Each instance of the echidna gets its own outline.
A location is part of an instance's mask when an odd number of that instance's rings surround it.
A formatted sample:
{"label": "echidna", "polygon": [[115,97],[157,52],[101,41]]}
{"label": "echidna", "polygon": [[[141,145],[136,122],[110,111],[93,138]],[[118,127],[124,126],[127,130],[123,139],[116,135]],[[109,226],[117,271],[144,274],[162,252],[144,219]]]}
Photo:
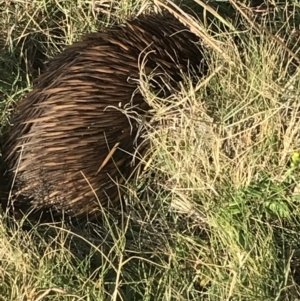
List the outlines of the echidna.
{"label": "echidna", "polygon": [[124,109],[130,107],[132,112],[144,112],[148,110],[148,106],[138,89],[139,63],[144,61],[146,73],[154,72],[151,82],[154,90],[164,96],[169,95],[182,79],[182,72],[188,72],[191,66],[196,74],[202,75],[204,71],[201,64],[204,55],[196,44],[200,39],[170,14],[141,16],[122,25],[118,25],[100,32],[87,34],[79,41],[68,47],[51,61],[48,68],[38,79],[32,92],[28,93],[17,105],[12,124],[4,134],[4,144],[2,152],[4,161],[4,177],[0,180],[6,184],[5,191],[10,192],[14,208],[25,212],[32,209],[44,212],[50,209],[54,215],[63,213],[72,217],[82,217],[86,215],[93,219],[102,211],[99,202],[105,207],[109,203],[118,204],[120,193],[117,184],[130,175],[134,168],[131,164],[138,132],[137,121],[124,113]]}

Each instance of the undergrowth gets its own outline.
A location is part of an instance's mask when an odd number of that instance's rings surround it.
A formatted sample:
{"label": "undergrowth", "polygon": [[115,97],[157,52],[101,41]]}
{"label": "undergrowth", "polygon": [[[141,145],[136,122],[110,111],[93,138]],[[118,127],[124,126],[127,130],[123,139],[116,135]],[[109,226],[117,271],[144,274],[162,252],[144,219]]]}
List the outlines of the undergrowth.
{"label": "undergrowth", "polygon": [[[300,300],[300,276],[299,272],[300,250],[300,191],[298,182],[300,177],[299,96],[299,17],[300,3],[296,1],[261,4],[246,2],[237,5],[235,1],[213,2],[208,14],[204,13],[207,8],[202,1],[183,1],[180,6],[184,11],[198,13],[199,20],[194,16],[192,30],[197,33],[202,32],[206,58],[209,64],[209,74],[195,85],[191,84],[188,75],[180,90],[165,100],[153,95],[141,68],[140,90],[152,108],[153,117],[145,126],[144,136],[152,142],[141,175],[132,185],[126,212],[117,216],[107,214],[102,225],[87,225],[81,228],[58,224],[44,225],[30,225],[28,220],[14,221],[3,215],[0,227],[0,300],[232,300],[262,301],[269,300]],[[32,86],[32,82],[45,67],[49,59],[85,32],[99,30],[144,12],[156,11],[157,7],[149,1],[69,1],[48,0],[23,1],[0,1],[0,94],[1,126],[7,125],[14,105]],[[165,1],[171,9],[184,19],[184,14],[170,1]]]}

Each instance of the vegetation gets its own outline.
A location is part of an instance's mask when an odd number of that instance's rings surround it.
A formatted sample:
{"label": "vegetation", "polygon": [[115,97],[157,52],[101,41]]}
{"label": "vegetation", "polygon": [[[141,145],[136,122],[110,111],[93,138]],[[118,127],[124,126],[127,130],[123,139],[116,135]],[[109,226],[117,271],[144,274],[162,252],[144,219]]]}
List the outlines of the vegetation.
{"label": "vegetation", "polygon": [[[299,271],[300,251],[300,151],[299,120],[300,74],[299,70],[300,4],[299,0],[277,2],[271,1],[258,7],[258,0],[237,5],[235,1],[212,2],[209,7],[201,1],[189,0],[174,6],[172,1],[156,2],[164,4],[184,18],[184,11],[198,16],[191,25],[195,33],[202,33],[210,72],[193,87],[187,76],[179,92],[162,101],[152,94],[145,77],[141,76],[141,91],[153,109],[154,117],[146,126],[145,136],[151,141],[152,147],[146,159],[146,167],[131,185],[132,194],[128,198],[128,210],[119,216],[107,214],[103,225],[87,225],[83,228],[54,224],[30,225],[27,219],[17,222],[2,213],[0,224],[0,300],[8,301],[75,300],[237,300],[249,301],[284,300],[300,300],[300,275]],[[32,86],[32,81],[42,71],[48,60],[85,32],[97,30],[141,13],[159,9],[150,1],[127,0],[115,1],[51,0],[19,1],[0,1],[0,112],[1,128],[7,124],[14,105]]]}

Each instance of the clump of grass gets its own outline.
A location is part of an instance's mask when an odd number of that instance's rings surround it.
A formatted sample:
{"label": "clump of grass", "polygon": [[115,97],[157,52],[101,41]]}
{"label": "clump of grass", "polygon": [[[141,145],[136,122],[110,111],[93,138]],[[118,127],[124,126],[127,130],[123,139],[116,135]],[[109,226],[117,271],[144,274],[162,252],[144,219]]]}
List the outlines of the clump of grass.
{"label": "clump of grass", "polygon": [[[157,184],[163,193],[165,205],[171,210],[191,216],[187,221],[185,234],[181,235],[182,241],[198,247],[196,252],[186,250],[183,256],[187,262],[194,262],[194,271],[195,279],[204,285],[208,299],[227,300],[231,299],[258,300],[281,298],[288,300],[298,295],[298,285],[292,272],[294,263],[298,260],[293,254],[299,249],[298,238],[299,216],[297,191],[298,171],[290,167],[291,157],[299,148],[298,112],[300,108],[295,100],[299,97],[299,74],[295,66],[294,54],[275,39],[273,29],[259,33],[255,29],[250,28],[241,34],[225,32],[217,36],[223,52],[211,49],[208,54],[211,70],[210,75],[193,88],[187,79],[187,86],[176,95],[172,95],[167,101],[158,99],[150,93],[146,84],[144,95],[155,111],[152,123],[148,124],[147,135],[154,146],[149,169],[160,176],[160,180]],[[193,230],[199,228],[205,229],[207,241],[195,236]],[[260,22],[256,24],[257,28],[267,26],[262,16]],[[293,29],[286,21],[286,31]],[[224,62],[224,55],[231,59]]]}
{"label": "clump of grass", "polygon": [[[244,10],[232,3],[238,18],[227,26],[212,9],[210,14],[215,15],[214,28],[208,28],[198,22],[191,23],[195,32],[203,32],[205,45],[210,42],[206,55],[210,70],[206,78],[199,79],[198,85],[192,85],[188,75],[179,90],[167,99],[160,99],[153,95],[141,70],[140,89],[152,108],[153,117],[145,126],[145,137],[150,140],[152,146],[142,176],[138,179],[139,189],[134,189],[129,203],[134,207],[119,219],[107,216],[102,226],[93,225],[84,231],[56,225],[36,226],[25,232],[20,223],[15,229],[0,221],[0,296],[5,300],[247,300],[295,300],[300,296],[298,267],[299,257],[299,129],[299,73],[297,69],[297,39],[293,33],[299,24],[294,16],[297,6],[278,6],[266,11]],[[3,40],[9,40],[11,58],[5,71],[13,76],[1,79],[1,88],[5,95],[1,109],[8,106],[30,87],[32,73],[14,53],[26,53],[25,46],[31,36],[36,46],[46,57],[51,56],[78,37],[81,32],[93,30],[110,22],[119,22],[124,17],[148,9],[144,2],[101,2],[79,1],[76,7],[73,1],[50,1],[12,2],[6,9],[6,28],[11,28],[11,10],[18,18],[20,27],[14,27]],[[2,116],[8,118],[6,108]]]}

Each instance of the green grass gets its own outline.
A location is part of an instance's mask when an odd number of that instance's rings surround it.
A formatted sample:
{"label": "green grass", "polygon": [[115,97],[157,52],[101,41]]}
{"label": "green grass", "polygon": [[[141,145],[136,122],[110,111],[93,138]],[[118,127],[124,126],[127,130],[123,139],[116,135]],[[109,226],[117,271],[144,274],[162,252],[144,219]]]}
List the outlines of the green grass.
{"label": "green grass", "polygon": [[[120,217],[108,215],[102,226],[89,225],[82,229],[57,224],[28,226],[29,221],[14,222],[3,215],[0,225],[0,300],[36,300],[226,300],[231,301],[300,300],[300,194],[299,190],[300,166],[298,155],[300,149],[299,120],[300,73],[297,69],[300,2],[295,0],[290,6],[284,3],[275,7],[264,7],[259,11],[245,11],[224,1],[220,13],[229,22],[230,26],[217,16],[213,2],[214,27],[205,27],[205,39],[211,38],[212,44],[206,54],[210,69],[209,75],[193,87],[187,78],[179,92],[163,101],[151,93],[146,79],[142,76],[141,91],[154,110],[154,119],[146,125],[146,134],[152,145],[143,174],[132,187],[129,199],[132,209]],[[97,1],[79,1],[38,0],[34,1],[8,1],[0,5],[0,107],[1,126],[8,123],[11,110],[22,95],[31,89],[32,82],[46,61],[79,37],[82,32],[97,30],[154,8],[148,1],[106,1],[100,8]],[[187,4],[203,16],[202,1],[185,1],[185,10],[190,11]],[[196,31],[207,25],[197,22],[192,28]],[[230,16],[235,15],[233,19],[226,18],[226,11]]]}

